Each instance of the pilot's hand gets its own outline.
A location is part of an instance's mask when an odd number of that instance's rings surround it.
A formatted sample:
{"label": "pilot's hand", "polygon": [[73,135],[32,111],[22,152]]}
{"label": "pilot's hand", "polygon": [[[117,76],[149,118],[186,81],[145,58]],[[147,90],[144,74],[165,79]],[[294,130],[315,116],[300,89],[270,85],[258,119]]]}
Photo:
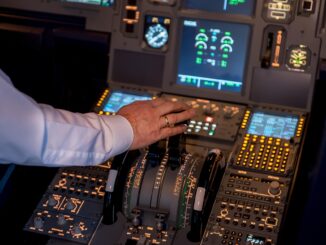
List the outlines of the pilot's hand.
{"label": "pilot's hand", "polygon": [[156,142],[156,141],[178,134],[183,133],[186,129],[186,125],[177,123],[185,121],[195,116],[195,110],[186,104],[179,102],[172,102],[160,98],[149,101],[137,101],[121,108],[116,114],[123,116],[130,122],[134,133],[134,138],[130,149],[136,149],[144,147]]}

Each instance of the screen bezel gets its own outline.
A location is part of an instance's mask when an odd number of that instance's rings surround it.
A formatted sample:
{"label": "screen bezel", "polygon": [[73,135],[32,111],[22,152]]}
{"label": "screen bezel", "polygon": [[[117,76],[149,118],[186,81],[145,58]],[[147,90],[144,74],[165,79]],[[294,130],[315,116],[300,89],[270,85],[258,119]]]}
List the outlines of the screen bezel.
{"label": "screen bezel", "polygon": [[214,11],[205,10],[205,9],[194,8],[190,8],[186,6],[186,4],[187,0],[183,0],[181,5],[183,9],[191,11],[196,11],[212,13],[219,15],[229,15],[233,16],[234,15],[239,16],[250,17],[254,17],[256,12],[256,10],[257,0],[253,0],[252,13],[250,15],[235,13],[230,13]]}
{"label": "screen bezel", "polygon": [[[173,76],[174,82],[170,84],[171,89],[186,92],[186,95],[190,95],[194,94],[194,90],[198,91],[199,93],[219,95],[222,94],[227,96],[236,97],[243,97],[246,91],[248,74],[248,69],[250,61],[250,52],[252,40],[253,27],[251,23],[226,20],[206,18],[197,18],[190,16],[183,16],[178,19],[179,23],[177,25],[177,32],[178,34],[176,47],[174,57],[175,62],[174,63],[173,72]],[[249,34],[248,32],[249,37],[247,45],[247,52],[245,56],[245,62],[243,76],[243,80],[241,88],[239,92],[230,91],[224,90],[218,90],[206,88],[199,88],[191,86],[188,86],[177,84],[178,74],[178,69],[180,61],[179,58],[180,50],[182,45],[183,31],[183,24],[185,19],[193,20],[223,22],[233,24],[247,25],[249,28]]]}
{"label": "screen bezel", "polygon": [[[255,113],[262,113],[266,115],[278,117],[293,117],[297,119],[297,121],[296,126],[294,131],[293,136],[288,139],[283,137],[268,136],[261,134],[256,134],[259,136],[264,136],[268,138],[270,137],[273,138],[279,138],[283,140],[290,140],[296,137],[296,133],[298,128],[300,117],[299,115],[293,113],[287,112],[289,113],[284,112],[280,112],[270,111],[257,110],[252,112],[248,121],[248,124],[246,128],[246,132],[249,133],[250,124],[251,124],[253,117]],[[252,133],[251,135],[253,135]]]}

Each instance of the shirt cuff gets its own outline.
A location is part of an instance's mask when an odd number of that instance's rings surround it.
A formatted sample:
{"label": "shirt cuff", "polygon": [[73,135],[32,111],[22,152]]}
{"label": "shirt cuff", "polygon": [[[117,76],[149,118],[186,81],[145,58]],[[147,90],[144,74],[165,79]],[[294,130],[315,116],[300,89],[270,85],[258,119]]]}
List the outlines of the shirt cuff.
{"label": "shirt cuff", "polygon": [[111,130],[113,141],[112,149],[109,154],[111,155],[109,156],[114,156],[124,152],[129,149],[133,141],[134,137],[134,135],[132,127],[130,123],[125,117],[119,115],[116,115],[112,116],[105,116],[109,118],[109,123]]}

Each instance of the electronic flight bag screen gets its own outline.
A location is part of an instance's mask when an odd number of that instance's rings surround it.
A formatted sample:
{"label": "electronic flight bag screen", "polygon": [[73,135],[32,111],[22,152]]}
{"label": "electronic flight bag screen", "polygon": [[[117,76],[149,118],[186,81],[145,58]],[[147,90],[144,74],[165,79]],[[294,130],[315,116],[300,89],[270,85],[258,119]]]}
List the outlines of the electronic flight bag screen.
{"label": "electronic flight bag screen", "polygon": [[129,104],[135,101],[139,101],[150,100],[153,98],[149,95],[141,95],[115,91],[113,92],[112,92],[106,103],[103,107],[103,111],[106,112],[115,113],[121,108],[124,106]]}
{"label": "electronic flight bag screen", "polygon": [[184,6],[185,8],[202,10],[212,12],[231,14],[237,14],[250,16],[253,15],[255,6],[255,0],[199,0],[186,0]]}
{"label": "electronic flight bag screen", "polygon": [[250,134],[258,135],[262,135],[268,137],[282,138],[288,140],[294,136],[296,129],[298,121],[298,116],[281,116],[269,114],[266,114],[262,112],[255,112],[252,117],[249,125],[248,132]]}
{"label": "electronic flight bag screen", "polygon": [[182,85],[215,90],[237,92],[241,91],[243,84],[245,67],[249,43],[250,31],[250,26],[245,24],[229,23],[226,22],[194,19],[184,19],[182,25],[182,33],[179,57],[177,80],[177,84]]}

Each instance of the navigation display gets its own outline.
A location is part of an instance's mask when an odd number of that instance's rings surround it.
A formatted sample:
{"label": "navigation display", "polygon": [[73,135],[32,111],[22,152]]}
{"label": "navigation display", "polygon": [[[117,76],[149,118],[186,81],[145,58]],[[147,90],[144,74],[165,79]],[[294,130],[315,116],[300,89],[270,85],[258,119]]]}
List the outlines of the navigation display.
{"label": "navigation display", "polygon": [[114,4],[114,0],[61,0],[64,2],[77,3],[90,4],[104,6],[112,6]]}
{"label": "navigation display", "polygon": [[184,19],[182,25],[182,33],[177,78],[177,84],[215,90],[219,90],[236,92],[240,92],[243,84],[245,67],[250,33],[250,25],[238,24],[217,21],[201,20],[197,20]]}
{"label": "navigation display", "polygon": [[139,101],[150,100],[153,98],[149,95],[140,95],[127,93],[123,92],[119,92],[115,91],[116,92],[112,92],[107,102],[103,107],[103,111],[106,112],[114,113],[124,106],[129,104],[135,101]]}
{"label": "navigation display", "polygon": [[270,114],[266,114],[262,112],[256,112],[252,117],[248,130],[248,134],[261,135],[268,137],[273,137],[278,138],[289,139],[294,136],[296,129],[298,121],[298,117],[294,116],[279,116]]}
{"label": "navigation display", "polygon": [[237,14],[245,15],[249,16],[253,15],[255,6],[255,0],[199,0],[186,0],[185,3],[185,8],[202,10],[207,11],[220,13]]}

